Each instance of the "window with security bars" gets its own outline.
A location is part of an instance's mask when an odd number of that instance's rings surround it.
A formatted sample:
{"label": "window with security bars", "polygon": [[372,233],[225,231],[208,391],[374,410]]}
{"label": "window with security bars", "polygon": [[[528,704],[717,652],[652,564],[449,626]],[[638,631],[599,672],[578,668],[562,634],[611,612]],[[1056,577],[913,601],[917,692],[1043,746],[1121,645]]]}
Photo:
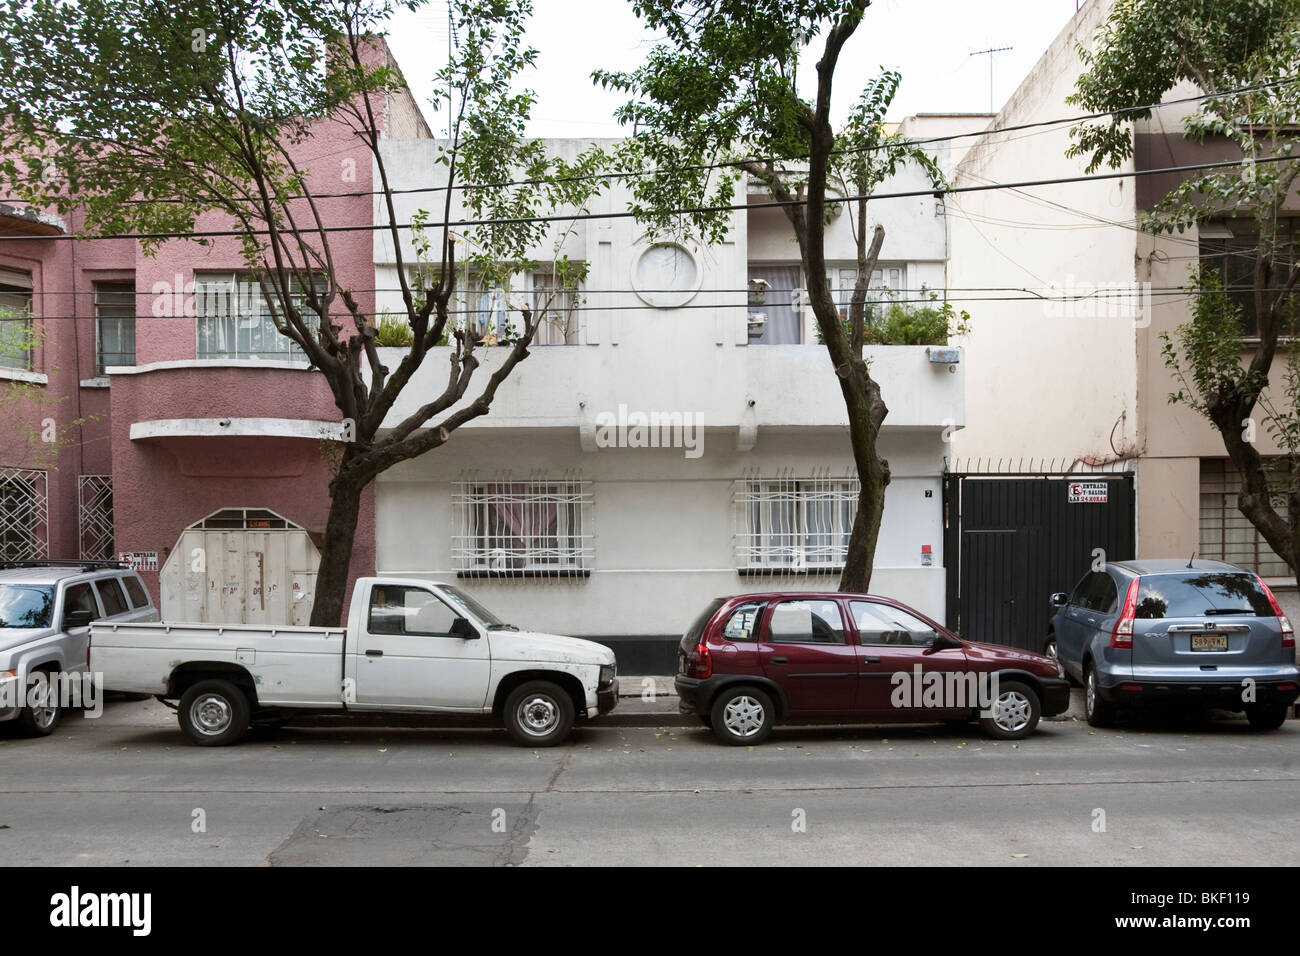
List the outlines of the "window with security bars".
{"label": "window with security bars", "polygon": [[453,563],[458,573],[510,576],[557,576],[589,573],[594,554],[591,511],[592,499],[589,482],[578,480],[532,480],[528,481],[460,482],[453,495],[457,530],[453,542]]}
{"label": "window with security bars", "polygon": [[537,326],[533,340],[536,345],[555,345],[578,344],[580,340],[579,331],[578,290],[567,287],[549,272],[538,272],[531,275],[532,307],[536,316]]}
{"label": "window with security bars", "polygon": [[[1202,459],[1200,465],[1200,492],[1198,557],[1230,563],[1267,577],[1292,577],[1285,561],[1276,554],[1238,507],[1238,495],[1241,486],[1240,473],[1227,459]],[[1285,497],[1279,493],[1274,500],[1274,507],[1285,509]]]}
{"label": "window with security bars", "polygon": [[[195,302],[197,333],[197,351],[199,360],[242,359],[258,359],[306,362],[306,356],[297,344],[277,330],[270,302],[275,293],[269,282],[264,286],[256,274],[248,272],[229,272],[216,274],[195,274]],[[319,327],[319,316],[307,306],[305,292],[295,281],[291,292],[305,324],[313,330]],[[316,291],[321,294],[325,288],[324,280],[317,278]],[[275,314],[281,313],[277,299]]]}
{"label": "window with security bars", "polygon": [[79,558],[110,561],[114,556],[114,531],[112,481],[109,475],[83,475],[78,478],[78,504]]}
{"label": "window with security bars", "polygon": [[0,560],[43,560],[49,557],[48,487],[48,474],[42,470],[0,468]]}
{"label": "window with security bars", "polygon": [[107,366],[135,366],[135,294],[133,282],[96,282],[94,289],[94,299],[96,319],[96,374],[103,374]]}
{"label": "window with security bars", "polygon": [[744,479],[736,483],[734,494],[738,527],[736,534],[736,567],[742,571],[835,571],[843,568],[857,505],[859,482],[854,479],[804,478]]}

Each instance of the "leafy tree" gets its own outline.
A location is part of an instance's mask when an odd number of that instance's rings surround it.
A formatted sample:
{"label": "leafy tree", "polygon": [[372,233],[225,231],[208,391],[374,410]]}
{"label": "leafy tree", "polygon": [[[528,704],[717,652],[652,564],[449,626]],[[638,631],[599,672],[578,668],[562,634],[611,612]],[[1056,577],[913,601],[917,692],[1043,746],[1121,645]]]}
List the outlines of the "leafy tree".
{"label": "leafy tree", "polygon": [[[0,178],[36,206],[85,212],[86,235],[191,233],[203,213],[221,213],[238,229],[245,260],[260,276],[276,326],[326,378],[350,436],[337,458],[312,617],[313,625],[336,625],[340,620],[363,489],[385,469],[445,445],[456,428],[488,413],[497,388],[527,356],[536,322],[531,308],[523,307],[521,331],[471,401],[478,332],[457,317],[458,261],[493,277],[517,272],[549,233],[545,224],[522,221],[540,208],[582,207],[600,182],[590,176],[600,160],[595,150],[567,163],[523,135],[535,97],[515,84],[537,59],[522,37],[531,4],[498,0],[451,0],[454,50],[436,79],[439,108],[449,111],[451,132],[438,157],[448,187],[434,209],[414,216],[415,257],[405,253],[382,143],[382,98],[401,89],[401,76],[374,53],[386,19],[399,7],[417,9],[424,0],[51,0],[0,0],[0,110],[5,116]],[[409,340],[395,368],[386,365],[376,345],[377,327],[338,277],[330,220],[299,146],[334,123],[368,152],[396,263]],[[380,430],[400,395],[445,335],[451,336],[446,386],[389,428]],[[450,230],[459,208],[470,218],[490,223]],[[162,240],[144,239],[145,253],[155,253]],[[466,184],[514,184],[459,191]]]}
{"label": "leafy tree", "polygon": [[[834,365],[848,413],[850,441],[862,488],[839,587],[847,592],[868,590],[890,470],[876,448],[887,406],[862,354],[868,283],[885,238],[884,228],[868,226],[866,198],[849,201],[859,266],[846,329],[825,274],[825,234],[832,189],[850,197],[865,196],[906,161],[918,162],[937,187],[943,179],[929,155],[883,130],[883,119],[899,82],[897,73],[886,72],[863,89],[843,129],[835,131],[830,116],[836,69],[843,50],[862,23],[869,0],[781,0],[757,5],[737,0],[634,0],[634,8],[647,27],[662,37],[641,68],[628,72],[596,70],[593,80],[630,96],[616,117],[634,132],[621,145],[621,163],[646,172],[632,184],[634,214],[657,234],[692,232],[714,242],[726,235],[730,213],[709,210],[732,203],[738,180],[758,181],[782,206],[798,243],[812,311]],[[806,98],[796,85],[801,56],[819,46],[814,96]]]}
{"label": "leafy tree", "polygon": [[[1300,2],[1296,0],[1118,0],[1097,36],[1094,51],[1079,50],[1085,67],[1070,101],[1091,111],[1125,110],[1120,114],[1074,128],[1070,155],[1087,157],[1089,173],[1104,165],[1117,166],[1133,156],[1132,121],[1151,114],[1132,107],[1156,102],[1182,81],[1214,94],[1183,120],[1186,137],[1198,143],[1229,142],[1241,153],[1241,166],[1194,172],[1144,215],[1144,228],[1157,234],[1176,232],[1214,217],[1232,216],[1251,219],[1259,241],[1255,251],[1252,297],[1259,342],[1244,342],[1241,312],[1212,268],[1195,271],[1190,289],[1197,296],[1190,322],[1162,336],[1164,360],[1181,386],[1169,398],[1202,414],[1219,431],[1228,457],[1242,476],[1238,508],[1300,579],[1300,472],[1295,467],[1300,435],[1300,376],[1295,347],[1287,347],[1287,365],[1281,389],[1269,389],[1270,374],[1285,336],[1294,333],[1294,292],[1300,277],[1300,257],[1287,230],[1284,209],[1300,174],[1300,159],[1293,160],[1296,124],[1300,117]],[[1279,469],[1264,460],[1254,444],[1255,422],[1260,417],[1286,453]]]}

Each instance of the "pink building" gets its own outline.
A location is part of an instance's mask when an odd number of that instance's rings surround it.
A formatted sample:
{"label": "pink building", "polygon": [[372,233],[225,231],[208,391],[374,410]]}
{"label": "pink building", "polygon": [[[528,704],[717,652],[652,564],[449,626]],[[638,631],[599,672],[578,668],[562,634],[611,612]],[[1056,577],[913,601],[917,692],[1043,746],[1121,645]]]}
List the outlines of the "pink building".
{"label": "pink building", "polygon": [[[0,205],[0,441],[0,559],[119,557],[135,560],[167,619],[260,623],[306,623],[327,513],[332,439],[340,435],[340,416],[326,383],[289,339],[278,334],[235,238],[216,238],[209,246],[173,239],[147,258],[134,240],[76,240],[79,217],[67,221],[14,205]],[[297,152],[313,193],[338,196],[318,203],[327,225],[362,227],[330,234],[339,285],[351,288],[364,311],[374,306],[372,159],[349,125],[325,120]],[[431,134],[408,91],[377,103],[386,137],[427,138]],[[352,565],[353,576],[374,573],[374,496],[366,497]],[[232,229],[231,222],[214,215],[201,219],[197,231]]]}

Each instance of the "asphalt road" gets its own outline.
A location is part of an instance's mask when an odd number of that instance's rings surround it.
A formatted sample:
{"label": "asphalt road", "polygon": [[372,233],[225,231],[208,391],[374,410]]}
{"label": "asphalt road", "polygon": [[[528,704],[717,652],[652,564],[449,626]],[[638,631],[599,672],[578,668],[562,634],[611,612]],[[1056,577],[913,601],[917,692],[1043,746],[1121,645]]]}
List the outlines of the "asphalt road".
{"label": "asphalt road", "polygon": [[319,726],[258,733],[233,748],[198,748],[185,742],[169,709],[149,701],[110,703],[101,719],[67,718],[54,737],[36,740],[0,735],[0,863],[7,865],[222,865],[385,864],[525,865],[624,864],[896,864],[1293,865],[1300,862],[1295,795],[1300,779],[1300,720],[1269,734],[1251,733],[1244,719],[1149,720],[1112,730],[1093,730],[1075,717],[1043,723],[1033,737],[1017,744],[992,742],[972,727],[905,726],[785,728],[759,748],[728,748],[696,726],[585,726],[563,747],[535,751],[514,746],[504,732],[490,727]]}

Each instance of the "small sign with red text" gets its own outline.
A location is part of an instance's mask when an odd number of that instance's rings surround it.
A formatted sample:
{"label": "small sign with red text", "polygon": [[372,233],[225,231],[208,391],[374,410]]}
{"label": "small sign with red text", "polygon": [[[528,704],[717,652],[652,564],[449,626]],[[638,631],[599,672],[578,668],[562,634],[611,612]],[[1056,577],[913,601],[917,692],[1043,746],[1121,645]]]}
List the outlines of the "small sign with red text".
{"label": "small sign with red text", "polygon": [[1068,503],[1106,503],[1108,499],[1108,484],[1104,482],[1071,482],[1068,487]]}

